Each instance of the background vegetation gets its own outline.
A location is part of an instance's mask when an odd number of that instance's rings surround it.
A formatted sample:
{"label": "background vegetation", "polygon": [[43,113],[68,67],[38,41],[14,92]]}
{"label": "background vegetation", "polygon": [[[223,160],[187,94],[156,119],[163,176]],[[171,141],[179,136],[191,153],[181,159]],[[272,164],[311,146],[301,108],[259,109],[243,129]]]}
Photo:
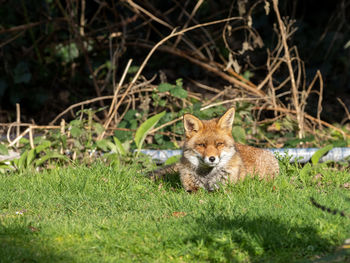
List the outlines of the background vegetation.
{"label": "background vegetation", "polygon": [[[38,163],[43,165],[48,159],[73,160],[93,156],[96,150],[111,151],[126,154],[131,150],[143,147],[169,149],[181,147],[182,128],[181,117],[187,111],[204,118],[219,116],[229,105],[238,108],[232,135],[237,141],[261,147],[303,147],[332,145],[347,146],[350,142],[348,98],[350,35],[346,13],[349,8],[349,1],[320,2],[317,12],[310,3],[299,1],[194,1],[68,1],[50,0],[34,1],[15,0],[2,2],[1,11],[0,45],[2,58],[0,66],[0,123],[3,142],[6,136],[8,143],[0,144],[3,153],[7,153],[6,147],[21,152],[24,159],[23,164],[28,164],[45,155]],[[152,118],[149,122],[136,134],[139,126]],[[161,117],[153,119],[159,113]]]}
{"label": "background vegetation", "polygon": [[[304,260],[308,262],[337,262],[349,260],[348,245],[339,247],[349,235],[348,218],[324,213],[310,203],[310,196],[321,204],[341,210],[348,208],[349,162],[333,163],[319,163],[320,157],[335,146],[350,146],[349,112],[350,52],[349,1],[317,1],[317,10],[313,1],[261,0],[212,1],[110,0],[0,0],[0,155],[18,155],[12,160],[0,159],[0,176],[4,192],[0,196],[0,259],[5,262],[24,262],[108,261],[219,262],[280,262]],[[136,150],[143,148],[168,149],[180,148],[183,131],[181,116],[188,111],[202,118],[213,118],[223,113],[228,106],[236,106],[233,134],[236,141],[260,147],[322,147],[305,166],[290,163],[288,158],[280,160],[281,174],[274,182],[260,182],[253,178],[211,194],[201,191],[195,195],[189,195],[182,190],[176,177],[156,184],[143,176],[155,165]]]}
{"label": "background vegetation", "polygon": [[[95,98],[93,103],[80,104],[60,117],[70,120],[76,117],[74,113],[82,107],[111,107],[115,112],[105,109],[93,116],[106,124],[106,119],[113,112],[115,119],[104,126],[115,127],[129,118],[144,120],[154,113],[166,109],[175,115],[183,109],[191,111],[190,107],[199,103],[211,104],[212,102],[236,99],[244,100],[254,105],[254,121],[267,117],[283,119],[287,116],[297,124],[296,132],[302,137],[307,129],[312,127],[316,120],[308,118],[304,111],[316,118],[344,124],[348,120],[349,90],[349,22],[346,13],[349,9],[349,1],[343,0],[334,2],[320,1],[316,10],[312,4],[301,1],[279,1],[279,7],[275,9],[273,1],[160,1],[112,1],[2,0],[0,9],[2,20],[0,31],[0,50],[2,58],[0,66],[0,81],[1,121],[7,123],[16,121],[16,102],[21,106],[21,121],[42,124],[54,124],[61,120],[56,116],[72,104]],[[233,19],[197,28],[170,38],[162,44],[148,61],[144,60],[157,42],[164,40],[174,29],[178,31],[197,25],[229,18]],[[176,89],[156,87],[162,83],[176,84]],[[121,81],[124,70],[128,70],[125,79]],[[127,67],[129,59],[133,59],[131,66]],[[138,71],[144,61],[146,66]],[[135,125],[130,124],[128,128],[133,129]],[[111,102],[113,95],[118,99]]]}

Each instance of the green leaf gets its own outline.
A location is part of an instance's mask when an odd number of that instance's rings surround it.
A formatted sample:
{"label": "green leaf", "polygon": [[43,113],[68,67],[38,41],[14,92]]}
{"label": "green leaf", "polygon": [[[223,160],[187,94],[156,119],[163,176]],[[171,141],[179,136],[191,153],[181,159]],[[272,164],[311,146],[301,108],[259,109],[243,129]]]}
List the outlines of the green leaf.
{"label": "green leaf", "polygon": [[167,101],[165,100],[159,100],[159,106],[164,107],[166,106]]}
{"label": "green leaf", "polygon": [[134,140],[138,150],[140,150],[145,139],[150,130],[157,124],[160,119],[164,116],[166,112],[164,111],[150,118],[140,125],[135,134],[135,136]]}
{"label": "green leaf", "polygon": [[13,168],[11,164],[7,164],[4,162],[0,162],[0,173],[3,172],[5,172],[7,170],[13,170]]}
{"label": "green leaf", "polygon": [[[78,119],[74,120],[73,119],[70,123],[69,122],[70,126],[75,127],[79,127],[83,126],[83,121]],[[77,117],[80,113],[78,112],[82,112],[80,110],[76,113]]]}
{"label": "green leaf", "polygon": [[318,164],[321,157],[322,157],[332,149],[333,149],[333,145],[329,144],[331,145],[328,145],[318,150],[312,155],[311,160],[313,165],[314,165]]}
{"label": "green leaf", "polygon": [[164,164],[165,165],[169,165],[175,163],[179,161],[181,157],[181,155],[176,155],[172,156],[165,161]]}
{"label": "green leaf", "polygon": [[[301,143],[302,142],[310,142],[314,140],[314,136],[313,135],[309,135],[304,138],[300,139],[295,139],[287,140],[285,143],[285,147],[295,147]],[[284,124],[283,127],[285,128]]]}
{"label": "green leaf", "polygon": [[236,142],[245,143],[246,141],[246,134],[244,129],[240,126],[234,126],[232,129],[232,134],[234,138],[234,139]]}
{"label": "green leaf", "polygon": [[76,138],[79,137],[82,133],[82,129],[79,128],[75,126],[73,126],[70,131],[72,136],[72,137]]}
{"label": "green leaf", "polygon": [[193,112],[195,115],[199,115],[197,114],[199,113],[202,106],[202,102],[197,102],[193,104]]}
{"label": "green leaf", "polygon": [[106,152],[108,151],[108,143],[106,142],[109,142],[105,139],[101,139],[103,140],[96,141],[97,147]]}
{"label": "green leaf", "polygon": [[102,126],[100,123],[93,123],[94,130],[95,130],[98,135],[102,134],[102,133],[104,130],[103,124]]}
{"label": "green leaf", "polygon": [[113,137],[114,142],[117,150],[118,153],[119,151],[119,154],[124,155],[126,154],[126,152],[125,148],[117,137]]}
{"label": "green leaf", "polygon": [[125,114],[123,119],[129,121],[133,120],[135,119],[135,115],[137,112],[138,111],[132,109],[130,110]]}
{"label": "green leaf", "polygon": [[9,154],[8,150],[6,146],[2,144],[0,144],[0,154],[3,155],[8,155]]}
{"label": "green leaf", "polygon": [[243,75],[243,78],[247,79],[245,80],[250,80],[250,78],[254,76],[254,73],[253,73],[248,70],[249,71],[245,71]]}
{"label": "green leaf", "polygon": [[33,149],[31,149],[28,153],[26,160],[26,167],[30,167],[29,166],[34,160],[36,156],[36,153],[35,148]]}
{"label": "green leaf", "polygon": [[182,78],[180,78],[176,80],[176,86],[181,87],[183,86],[183,82]]}
{"label": "green leaf", "polygon": [[188,94],[186,90],[185,90],[181,87],[180,86],[176,86],[176,87],[170,90],[171,95],[172,95],[178,98],[187,98]]}
{"label": "green leaf", "polygon": [[45,140],[41,142],[41,144],[35,147],[35,150],[37,154],[44,150],[45,149],[50,147],[51,146],[51,142],[47,140]]}
{"label": "green leaf", "polygon": [[50,159],[59,159],[68,162],[70,161],[69,158],[59,153],[55,152],[50,152],[35,161],[35,166],[39,166],[43,164],[45,162]]}
{"label": "green leaf", "polygon": [[130,74],[134,74],[135,73],[139,70],[139,66],[130,66],[128,70],[129,75]]}
{"label": "green leaf", "polygon": [[301,170],[300,169],[299,176],[300,180],[304,183],[306,183],[306,181],[310,172],[312,169],[312,167],[310,163],[306,163]]}
{"label": "green leaf", "polygon": [[73,61],[74,59],[79,57],[79,50],[76,44],[74,42],[66,45],[64,45],[61,43],[56,46],[56,55],[61,58],[63,62],[68,63]]}
{"label": "green leaf", "polygon": [[24,144],[25,145],[30,143],[29,140],[23,137],[19,140],[20,144]]}
{"label": "green leaf", "polygon": [[21,170],[25,168],[25,162],[27,158],[28,152],[28,150],[25,150],[21,155],[19,159],[15,160],[14,160],[17,167],[17,169]]}
{"label": "green leaf", "polygon": [[174,85],[167,83],[162,83],[158,85],[158,90],[159,92],[163,92],[170,91],[174,86]]}
{"label": "green leaf", "polygon": [[[130,131],[122,130],[117,130],[114,132],[114,136],[118,138],[121,142],[124,142],[132,139],[133,135],[134,134]],[[126,127],[123,125],[120,125],[117,127],[122,128]],[[126,122],[127,121],[122,121],[121,124],[124,122],[125,124]],[[121,127],[123,126],[124,126],[125,127]]]}

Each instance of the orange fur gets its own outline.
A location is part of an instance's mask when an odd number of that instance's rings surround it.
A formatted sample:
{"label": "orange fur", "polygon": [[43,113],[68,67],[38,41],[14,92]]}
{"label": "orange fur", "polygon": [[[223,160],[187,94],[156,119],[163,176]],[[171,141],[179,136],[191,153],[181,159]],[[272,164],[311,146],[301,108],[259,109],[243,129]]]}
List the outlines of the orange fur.
{"label": "orange fur", "polygon": [[153,173],[153,178],[158,178],[165,175],[166,170],[179,171],[182,184],[186,191],[191,192],[196,191],[201,188],[211,191],[219,188],[220,184],[231,183],[235,183],[245,178],[248,174],[257,175],[262,179],[264,178],[269,179],[279,174],[279,168],[278,161],[270,151],[235,143],[232,134],[232,127],[234,119],[235,109],[231,108],[220,118],[208,120],[201,120],[190,114],[185,114],[184,119],[185,139],[183,149],[183,154],[180,163],[162,169]]}

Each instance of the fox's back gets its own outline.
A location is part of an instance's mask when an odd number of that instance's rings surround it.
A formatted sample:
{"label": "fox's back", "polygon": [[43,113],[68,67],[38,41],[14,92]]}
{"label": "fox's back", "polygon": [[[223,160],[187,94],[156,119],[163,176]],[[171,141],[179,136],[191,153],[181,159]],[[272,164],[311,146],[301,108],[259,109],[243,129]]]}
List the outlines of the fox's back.
{"label": "fox's back", "polygon": [[258,175],[261,179],[267,177],[272,178],[279,174],[279,165],[277,160],[271,152],[267,150],[245,145],[240,144],[235,142],[235,148],[239,154],[245,168],[247,174],[254,174]]}

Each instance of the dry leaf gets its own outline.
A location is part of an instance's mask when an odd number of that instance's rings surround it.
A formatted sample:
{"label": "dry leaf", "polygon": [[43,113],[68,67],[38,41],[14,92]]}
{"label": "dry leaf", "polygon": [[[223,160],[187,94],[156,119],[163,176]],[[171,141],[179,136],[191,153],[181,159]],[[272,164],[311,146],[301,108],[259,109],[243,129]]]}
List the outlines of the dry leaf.
{"label": "dry leaf", "polygon": [[103,177],[100,179],[106,183],[109,181],[107,178]]}
{"label": "dry leaf", "polygon": [[187,215],[185,212],[174,212],[173,211],[172,216],[177,217],[183,217]]}
{"label": "dry leaf", "polygon": [[343,184],[343,187],[347,189],[350,189],[350,183],[348,182],[347,182]]}
{"label": "dry leaf", "polygon": [[39,229],[29,225],[28,228],[30,231],[34,232],[38,232],[39,230]]}
{"label": "dry leaf", "polygon": [[277,132],[281,130],[281,125],[277,122],[272,123],[270,126],[267,127],[267,131],[272,132]]}
{"label": "dry leaf", "polygon": [[323,176],[321,173],[319,173],[315,175],[312,180],[314,182],[321,180]]}

